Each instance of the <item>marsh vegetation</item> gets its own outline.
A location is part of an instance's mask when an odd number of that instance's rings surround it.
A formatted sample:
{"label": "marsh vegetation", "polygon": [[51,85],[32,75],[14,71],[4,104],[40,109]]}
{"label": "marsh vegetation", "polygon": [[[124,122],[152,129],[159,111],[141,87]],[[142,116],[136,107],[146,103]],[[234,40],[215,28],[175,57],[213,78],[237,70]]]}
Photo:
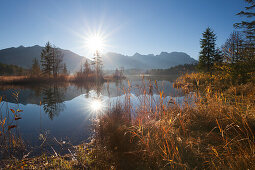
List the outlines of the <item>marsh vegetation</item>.
{"label": "marsh vegetation", "polygon": [[[110,71],[111,75],[105,76],[103,70],[103,62],[98,49],[105,45],[100,34],[88,39],[89,45],[93,50],[94,57],[81,64],[80,69],[71,75],[68,70],[67,66],[63,61],[63,55],[59,49],[48,42],[42,50],[40,61],[34,60],[31,69],[23,69],[17,66],[0,64],[7,70],[6,75],[0,77],[0,168],[7,169],[138,169],[254,169],[255,165],[255,54],[254,15],[255,2],[251,0],[246,0],[248,6],[237,15],[246,17],[247,20],[234,24],[236,30],[230,34],[225,43],[218,47],[216,42],[217,36],[213,29],[209,27],[205,29],[200,40],[201,49],[198,61],[191,64],[181,65],[166,69],[143,70],[143,74],[137,76],[138,80],[125,79],[124,68],[120,67]],[[155,55],[147,55],[152,57],[155,62]],[[160,80],[167,78],[175,81]],[[138,53],[133,56],[143,57]],[[130,72],[138,72],[131,69]]]}
{"label": "marsh vegetation", "polygon": [[[194,73],[194,74],[182,76],[175,82],[174,86],[178,89],[186,93],[185,97],[178,101],[178,97],[168,97],[165,86],[161,86],[159,81],[141,81],[140,85],[135,85],[129,82],[124,86],[120,93],[124,95],[118,100],[113,100],[111,107],[107,107],[104,112],[93,116],[90,127],[96,131],[92,134],[92,138],[86,142],[74,146],[70,144],[68,153],[61,153],[54,145],[47,143],[55,148],[56,153],[52,152],[36,158],[23,158],[22,161],[3,161],[2,163],[11,167],[35,167],[84,168],[107,169],[111,168],[122,169],[150,169],[161,168],[165,169],[224,168],[238,169],[240,168],[252,168],[254,165],[254,139],[255,123],[254,110],[255,112],[254,85],[252,82],[242,85],[233,85],[225,84],[224,87],[217,88],[218,81],[222,81],[209,74]],[[5,132],[14,132],[16,127],[10,128],[12,124],[10,124]],[[19,113],[15,118],[22,117]],[[134,103],[134,88],[136,96]],[[15,114],[19,111],[14,109]]]}

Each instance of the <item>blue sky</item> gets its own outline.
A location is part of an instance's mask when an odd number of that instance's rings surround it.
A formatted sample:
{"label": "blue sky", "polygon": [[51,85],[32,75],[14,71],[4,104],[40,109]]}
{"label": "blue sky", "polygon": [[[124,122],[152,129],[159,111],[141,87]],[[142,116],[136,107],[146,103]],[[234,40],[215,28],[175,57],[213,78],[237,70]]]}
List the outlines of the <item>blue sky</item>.
{"label": "blue sky", "polygon": [[84,40],[82,37],[92,32],[100,31],[107,35],[106,41],[107,47],[104,52],[112,51],[126,55],[132,55],[136,52],[143,54],[158,54],[163,51],[171,52],[174,51],[180,51],[185,52],[197,60],[200,47],[199,41],[203,31],[209,26],[214,30],[217,35],[217,44],[220,46],[234,29],[233,24],[241,20],[241,17],[234,15],[245,8],[246,3],[242,0],[146,0],[50,0],[0,0],[0,49],[11,47],[16,47],[21,45],[28,46],[39,45],[43,46],[48,40],[60,48],[71,50],[82,56],[91,57],[84,45]]}

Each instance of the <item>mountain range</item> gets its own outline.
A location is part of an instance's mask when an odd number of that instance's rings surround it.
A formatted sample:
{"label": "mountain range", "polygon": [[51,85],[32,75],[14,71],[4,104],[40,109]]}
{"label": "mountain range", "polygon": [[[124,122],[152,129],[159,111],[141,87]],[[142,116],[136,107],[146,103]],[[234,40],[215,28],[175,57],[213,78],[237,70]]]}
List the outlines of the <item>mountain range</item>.
{"label": "mountain range", "polygon": [[[116,53],[110,52],[108,53],[102,54],[102,58],[104,66],[103,68],[109,70],[122,67],[126,69],[159,69],[170,68],[170,67],[182,64],[187,64],[196,63],[197,61],[185,53],[181,52],[173,52],[169,53],[165,52],[162,52],[158,55],[148,54],[150,55],[143,55],[136,53],[132,56],[128,56]],[[34,58],[37,58],[40,62],[40,55],[43,47],[37,45],[29,47],[20,46],[16,48],[14,47],[4,49],[0,50],[0,63],[7,64],[11,64],[23,67],[24,68],[31,68],[32,64]],[[69,71],[74,72],[80,69],[81,63],[85,62],[86,58],[79,55],[69,50],[60,49],[63,55],[63,60],[66,64]]]}
{"label": "mountain range", "polygon": [[[31,68],[34,58],[36,58],[39,62],[40,60],[40,58],[41,52],[44,47],[43,47],[36,45],[35,46],[29,47],[20,46],[16,48],[14,47],[4,49],[0,50],[0,63],[7,64],[11,64],[23,67],[24,68]],[[67,65],[68,70],[72,71],[71,72],[78,69],[83,61],[84,60],[86,60],[86,58],[80,56],[68,50],[66,50],[60,49],[63,55],[63,60]]]}
{"label": "mountain range", "polygon": [[115,53],[107,53],[103,55],[104,68],[106,69],[110,69],[113,67],[123,67],[126,69],[164,69],[172,67],[177,65],[190,64],[196,63],[197,61],[185,53],[181,52],[173,52],[169,53],[165,52],[162,52],[158,55],[151,54],[145,55],[141,55],[143,54],[136,53],[132,56],[126,56],[121,54]]}

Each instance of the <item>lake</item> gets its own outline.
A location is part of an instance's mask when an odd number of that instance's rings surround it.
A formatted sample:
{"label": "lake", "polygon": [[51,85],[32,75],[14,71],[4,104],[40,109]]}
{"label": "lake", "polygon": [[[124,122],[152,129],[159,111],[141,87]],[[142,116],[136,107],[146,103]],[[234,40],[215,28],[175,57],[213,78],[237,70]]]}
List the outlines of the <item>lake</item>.
{"label": "lake", "polygon": [[[130,86],[131,100],[133,107],[138,107],[141,95],[143,94],[143,87],[148,90],[149,84],[153,84],[152,96],[156,99],[159,98],[159,92],[164,91],[165,98],[165,102],[173,98],[176,102],[181,102],[183,99],[183,94],[180,90],[173,88],[173,83],[165,80],[161,80],[157,81],[157,90],[153,81],[149,81],[148,79],[142,81],[141,78],[129,78],[131,79],[115,82],[107,82],[99,84],[56,84],[29,86],[4,86],[0,87],[0,94],[3,98],[0,108],[0,114],[7,117],[7,123],[17,125],[17,128],[11,130],[22,138],[27,147],[34,151],[34,155],[42,150],[42,146],[54,153],[52,148],[49,146],[53,146],[58,153],[65,153],[64,149],[58,146],[58,143],[71,145],[76,145],[90,140],[93,133],[92,121],[98,113],[102,114],[117,102],[123,102],[125,95],[124,91]],[[24,111],[18,113],[22,119],[14,121],[12,113],[10,109],[16,110],[18,109]]]}

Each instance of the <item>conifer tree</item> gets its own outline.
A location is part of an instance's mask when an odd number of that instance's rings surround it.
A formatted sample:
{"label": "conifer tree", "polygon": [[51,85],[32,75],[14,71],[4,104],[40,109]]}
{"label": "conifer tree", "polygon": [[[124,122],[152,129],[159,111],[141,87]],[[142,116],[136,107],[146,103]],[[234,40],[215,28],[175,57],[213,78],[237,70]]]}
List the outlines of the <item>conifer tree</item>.
{"label": "conifer tree", "polygon": [[223,53],[223,51],[219,48],[217,48],[215,52],[215,55],[213,59],[213,63],[216,64],[222,64],[224,60]]}
{"label": "conifer tree", "polygon": [[49,76],[49,77],[51,76],[53,67],[51,66],[53,66],[52,63],[53,62],[52,59],[52,47],[50,43],[48,42],[47,42],[44,49],[42,50],[41,55],[41,59],[42,73]]}
{"label": "conifer tree", "polygon": [[49,76],[47,77],[50,77],[52,75],[55,77],[57,77],[58,74],[61,70],[62,66],[61,64],[63,60],[63,55],[59,49],[55,47],[54,47],[48,42],[47,42],[44,49],[42,50],[41,55],[41,59],[42,73]]}
{"label": "conifer tree", "polygon": [[63,55],[59,49],[54,46],[52,49],[52,70],[54,77],[58,77],[57,76],[63,67],[63,65],[61,64],[63,60]]}
{"label": "conifer tree", "polygon": [[38,60],[35,58],[34,58],[31,71],[31,75],[34,76],[38,76],[39,75],[41,70],[40,71],[40,66]]}
{"label": "conifer tree", "polygon": [[250,19],[254,17],[255,17],[255,11],[254,13],[255,5],[255,1],[253,0],[244,0],[250,5],[245,8],[245,11],[242,11],[237,14],[237,15],[246,17],[248,19],[245,21],[240,22],[242,23],[237,23],[233,25],[237,28],[243,29],[244,33],[245,33],[247,38],[254,43],[252,44],[255,45],[255,20]]}
{"label": "conifer tree", "polygon": [[87,59],[84,64],[83,73],[84,75],[88,76],[89,73],[90,75],[91,70],[90,65]]}
{"label": "conifer tree", "polygon": [[68,74],[68,72],[66,64],[64,62],[63,67],[63,74],[66,75]]}
{"label": "conifer tree", "polygon": [[200,40],[201,48],[199,59],[199,61],[198,68],[202,71],[207,72],[211,72],[214,59],[216,52],[215,48],[216,36],[209,26],[203,34],[203,38]]}
{"label": "conifer tree", "polygon": [[93,65],[95,69],[96,77],[97,80],[101,78],[102,78],[102,68],[103,64],[102,59],[98,51],[96,51],[94,55],[93,61],[92,64]]}

